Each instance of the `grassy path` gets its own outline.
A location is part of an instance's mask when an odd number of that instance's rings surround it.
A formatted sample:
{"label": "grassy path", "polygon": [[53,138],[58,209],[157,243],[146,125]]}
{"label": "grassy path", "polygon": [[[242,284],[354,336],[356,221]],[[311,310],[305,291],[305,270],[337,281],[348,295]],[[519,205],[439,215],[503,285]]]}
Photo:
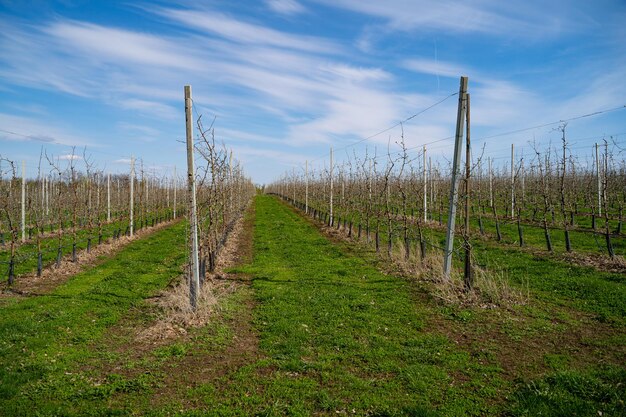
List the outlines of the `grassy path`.
{"label": "grassy path", "polygon": [[[253,263],[238,271],[252,275],[256,299],[255,324],[260,333],[260,351],[266,357],[225,377],[221,387],[211,384],[200,387],[201,399],[211,411],[207,415],[439,415],[443,416],[490,415],[595,415],[599,410],[605,415],[619,415],[625,408],[619,399],[622,395],[626,372],[623,368],[599,365],[604,361],[593,356],[622,339],[619,334],[598,334],[594,342],[580,341],[579,331],[588,339],[593,337],[593,323],[582,328],[580,322],[565,315],[555,322],[551,307],[543,305],[512,311],[472,311],[443,308],[417,292],[414,284],[380,273],[366,257],[354,255],[322,237],[316,227],[274,198],[261,196],[257,200]],[[524,372],[527,383],[520,381],[518,372]],[[188,415],[206,415],[192,412]]]}
{"label": "grassy path", "polygon": [[510,309],[459,308],[439,305],[417,283],[380,273],[370,255],[348,245],[333,243],[321,235],[316,226],[273,197],[258,195],[239,239],[240,263],[229,271],[229,278],[240,284],[220,298],[220,309],[207,326],[186,330],[181,336],[155,346],[139,343],[134,336],[151,325],[157,310],[143,301],[179,273],[184,253],[184,225],[177,225],[128,246],[115,258],[77,276],[51,294],[35,298],[6,300],[0,307],[0,415],[14,416],[25,415],[269,416],[348,415],[368,416],[599,415],[622,415],[626,410],[623,399],[626,394],[624,332],[580,314],[560,309],[544,300]]}
{"label": "grassy path", "polygon": [[[444,337],[424,330],[425,320],[430,313],[413,300],[409,286],[404,280],[383,275],[361,258],[347,256],[325,238],[307,221],[271,197],[258,197],[253,264],[238,271],[252,275],[257,302],[255,324],[260,332],[260,348],[267,358],[240,370],[230,377],[237,391],[226,390],[226,395],[210,395],[204,399],[216,414],[232,415],[300,415],[341,413],[363,415],[430,415],[435,407],[445,415],[484,414],[489,412],[499,378],[496,369],[471,361],[468,354],[458,350]],[[463,385],[471,381],[471,387]]]}
{"label": "grassy path", "polygon": [[133,307],[140,306],[143,300],[165,286],[173,278],[180,274],[180,267],[184,259],[184,224],[180,223],[130,244],[118,253],[116,257],[75,276],[51,293],[25,299],[15,298],[2,300],[0,316],[0,414],[9,416],[32,415],[35,409],[42,414],[55,414],[60,401],[80,398],[81,395],[97,397],[107,390],[115,390],[115,381],[95,387],[71,372],[73,366],[93,354],[88,347],[89,343],[98,340],[108,327],[112,326]]}

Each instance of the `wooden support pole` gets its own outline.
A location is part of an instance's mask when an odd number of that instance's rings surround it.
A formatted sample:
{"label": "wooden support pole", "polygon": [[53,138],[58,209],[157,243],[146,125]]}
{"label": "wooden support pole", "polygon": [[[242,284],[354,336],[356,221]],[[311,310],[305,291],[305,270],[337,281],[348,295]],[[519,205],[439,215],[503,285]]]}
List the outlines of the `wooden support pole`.
{"label": "wooden support pole", "polygon": [[423,149],[423,219],[425,223],[427,220],[427,178],[426,163],[427,159],[426,152],[426,147],[424,144]]}
{"label": "wooden support pole", "polygon": [[308,160],[306,160],[305,163],[305,213],[309,214],[308,213],[309,211],[308,204],[308,198],[309,194],[308,183]]}
{"label": "wooden support pole", "polygon": [[471,165],[470,123],[470,95],[468,92],[466,103],[466,149],[465,186],[465,209],[464,242],[465,253],[464,266],[464,280],[465,288],[468,290],[472,289],[473,283],[473,279],[471,265],[471,255],[470,232],[470,187]]}
{"label": "wooden support pole", "polygon": [[466,110],[466,98],[468,81],[468,77],[462,75],[460,82],[459,96],[455,142],[454,156],[451,177],[450,196],[444,258],[444,279],[450,279],[454,239],[454,233],[456,217],[456,210],[458,195],[458,180],[460,168],[462,144]]}
{"label": "wooden support pole", "polygon": [[520,172],[520,185],[521,191],[520,202],[522,205],[522,209],[524,206],[524,199],[526,192],[526,188],[524,176],[525,176],[524,167],[524,154],[522,151],[522,158],[520,161],[519,174]]}
{"label": "wooden support pole", "polygon": [[329,214],[330,216],[329,221],[329,225],[333,226],[333,150],[331,145],[330,152],[330,185]]}
{"label": "wooden support pole", "polygon": [[234,189],[233,184],[233,153],[231,148],[229,155],[229,175],[228,179],[229,195],[229,210],[232,215],[233,212],[233,204],[234,199],[233,198]]}
{"label": "wooden support pole", "polygon": [[130,169],[130,198],[129,221],[129,228],[130,236],[132,237],[134,233],[134,189],[135,167],[135,163],[134,156],[131,156]]}
{"label": "wooden support pole", "polygon": [[488,161],[489,179],[489,205],[491,209],[493,206],[493,176],[492,165],[492,161],[491,157],[488,157]]}
{"label": "wooden support pole", "polygon": [[110,189],[110,173],[108,173],[107,178],[107,222],[110,222],[111,220],[111,208]]}
{"label": "wooden support pole", "polygon": [[598,215],[602,215],[602,204],[601,197],[602,193],[601,176],[600,162],[599,155],[599,146],[597,142],[595,145],[595,156],[596,166],[597,188],[598,211]]}
{"label": "wooden support pole", "polygon": [[515,174],[514,151],[514,144],[511,144],[511,161],[510,174],[511,196],[511,218],[515,217],[514,216],[515,210]]}
{"label": "wooden support pole", "polygon": [[199,270],[198,238],[197,229],[196,198],[195,182],[194,159],[193,152],[194,148],[193,143],[192,106],[191,86],[184,86],[186,126],[187,169],[188,185],[188,195],[190,231],[190,275],[189,279],[190,285],[190,302],[192,309],[196,309],[198,296],[200,287]]}
{"label": "wooden support pole", "polygon": [[26,242],[26,171],[25,162],[23,159],[22,164],[22,171],[21,194],[21,238],[22,242]]}

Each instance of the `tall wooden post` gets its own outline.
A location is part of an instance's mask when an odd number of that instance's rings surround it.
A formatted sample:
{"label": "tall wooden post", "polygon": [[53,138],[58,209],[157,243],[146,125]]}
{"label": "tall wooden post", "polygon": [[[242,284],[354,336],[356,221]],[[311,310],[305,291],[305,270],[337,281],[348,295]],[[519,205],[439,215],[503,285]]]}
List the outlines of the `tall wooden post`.
{"label": "tall wooden post", "polygon": [[514,216],[515,210],[515,173],[514,150],[514,144],[511,144],[511,165],[510,174],[511,196],[511,218],[515,217]]}
{"label": "tall wooden post", "polygon": [[111,212],[110,208],[111,204],[110,193],[110,173],[108,173],[107,178],[107,222],[110,222],[111,220]]}
{"label": "tall wooden post", "polygon": [[331,145],[330,152],[330,198],[329,203],[330,201],[329,210],[329,216],[330,214],[329,225],[332,226],[333,224],[333,150]]}
{"label": "tall wooden post", "polygon": [[231,148],[229,156],[229,176],[228,180],[229,188],[229,207],[230,213],[234,215],[233,212],[233,195],[234,191],[233,182],[233,153]]}
{"label": "tall wooden post", "polygon": [[193,148],[192,104],[191,91],[191,86],[184,86],[185,106],[186,128],[187,162],[189,218],[190,224],[190,241],[191,245],[190,258],[190,302],[193,310],[197,308],[197,300],[200,286],[199,271],[198,237],[197,230],[196,196]]}
{"label": "tall wooden post", "polygon": [[460,168],[461,155],[463,136],[463,129],[465,120],[466,108],[466,98],[468,81],[468,77],[462,76],[460,80],[459,98],[455,139],[455,146],[451,177],[450,197],[444,258],[444,278],[449,280],[451,271],[456,215],[456,208],[458,196],[458,180]]}
{"label": "tall wooden post", "polygon": [[520,160],[519,172],[520,174],[520,191],[521,193],[520,198],[520,202],[522,205],[522,209],[524,206],[524,198],[526,194],[526,186],[524,176],[525,176],[524,167],[524,154],[522,151],[522,157]]}
{"label": "tall wooden post", "polygon": [[23,159],[22,164],[22,171],[21,194],[21,238],[22,242],[26,242],[26,203],[25,205],[26,199],[26,173],[25,162]]}
{"label": "tall wooden post", "polygon": [[308,160],[306,160],[305,163],[305,213],[307,213],[307,215],[309,211],[308,206]]}
{"label": "tall wooden post", "polygon": [[473,285],[473,281],[471,265],[470,223],[470,186],[471,164],[470,128],[470,93],[467,94],[466,111],[466,149],[465,186],[465,214],[464,237],[465,256],[464,265],[464,280],[465,288],[469,290]]}
{"label": "tall wooden post", "polygon": [[134,189],[135,167],[135,163],[134,156],[131,156],[130,169],[130,199],[129,222],[129,228],[130,236],[132,237],[134,233]]}
{"label": "tall wooden post", "polygon": [[489,205],[491,209],[493,206],[493,179],[492,162],[491,157],[488,157],[488,161],[489,179]]}
{"label": "tall wooden post", "polygon": [[423,149],[423,219],[425,223],[427,220],[427,178],[426,163],[427,159],[426,154],[426,147],[424,144]]}
{"label": "tall wooden post", "polygon": [[596,166],[597,188],[598,210],[598,214],[601,215],[602,213],[602,205],[601,198],[602,192],[601,177],[600,175],[601,171],[600,167],[599,150],[599,146],[596,142],[595,147],[595,156]]}

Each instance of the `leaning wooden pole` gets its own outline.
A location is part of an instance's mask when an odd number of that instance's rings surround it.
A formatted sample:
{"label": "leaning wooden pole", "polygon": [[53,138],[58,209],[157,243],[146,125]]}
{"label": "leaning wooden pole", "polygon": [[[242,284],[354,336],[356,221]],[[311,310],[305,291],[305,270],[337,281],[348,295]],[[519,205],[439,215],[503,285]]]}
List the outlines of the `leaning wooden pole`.
{"label": "leaning wooden pole", "polygon": [[329,174],[330,180],[330,190],[329,211],[329,226],[333,226],[333,149],[331,146],[330,151],[330,172],[329,170],[330,176]]}
{"label": "leaning wooden pole", "polygon": [[22,170],[21,193],[21,238],[22,242],[26,242],[26,172],[25,161],[22,161]]}
{"label": "leaning wooden pole", "polygon": [[510,176],[511,198],[511,218],[514,218],[515,208],[515,172],[514,149],[514,145],[512,142],[511,147],[511,159]]}
{"label": "leaning wooden pole", "polygon": [[188,203],[190,235],[189,237],[191,246],[190,255],[190,274],[189,278],[190,286],[190,303],[193,310],[197,308],[197,300],[200,286],[199,271],[198,237],[197,230],[196,195],[193,150],[192,102],[191,93],[191,86],[184,86],[185,106],[186,128],[187,164],[188,188]]}
{"label": "leaning wooden pole", "polygon": [[446,241],[444,251],[444,267],[443,274],[445,279],[450,279],[454,239],[454,234],[456,215],[456,210],[458,195],[458,185],[463,137],[463,129],[465,120],[466,106],[466,98],[468,81],[468,77],[462,76],[460,79],[460,84],[455,142],[455,146],[451,177],[450,196],[446,237]]}
{"label": "leaning wooden pole", "polygon": [[602,214],[602,203],[601,198],[602,192],[601,177],[600,175],[601,171],[600,166],[599,151],[599,147],[598,143],[595,143],[595,153],[596,169],[596,173],[597,185],[598,215],[601,216]]}
{"label": "leaning wooden pole", "polygon": [[108,173],[107,176],[107,223],[111,223],[111,206],[110,179],[110,173]]}
{"label": "leaning wooden pole", "polygon": [[427,172],[426,167],[427,159],[426,154],[427,150],[425,144],[423,147],[423,168],[422,172],[423,186],[423,219],[425,223],[427,220]]}
{"label": "leaning wooden pole", "polygon": [[466,149],[465,186],[465,206],[464,245],[465,252],[464,267],[464,283],[467,290],[471,289],[473,285],[473,279],[471,265],[471,255],[470,232],[470,187],[471,165],[471,154],[470,131],[470,95],[468,92],[466,103]]}
{"label": "leaning wooden pole", "polygon": [[309,193],[308,186],[308,160],[306,160],[305,163],[305,213],[307,214],[309,213],[308,200]]}
{"label": "leaning wooden pole", "polygon": [[134,181],[135,175],[134,156],[131,155],[130,168],[130,192],[129,215],[129,231],[131,238],[134,233]]}

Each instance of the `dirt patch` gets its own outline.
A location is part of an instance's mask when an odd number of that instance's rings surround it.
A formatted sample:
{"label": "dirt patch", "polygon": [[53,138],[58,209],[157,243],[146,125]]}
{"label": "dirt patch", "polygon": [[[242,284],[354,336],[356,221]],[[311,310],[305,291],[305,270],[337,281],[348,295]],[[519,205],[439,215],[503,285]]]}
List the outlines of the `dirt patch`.
{"label": "dirt patch", "polygon": [[612,258],[606,255],[598,254],[585,254],[573,252],[571,253],[564,253],[557,258],[566,263],[572,263],[581,266],[591,267],[604,272],[626,274],[626,259],[622,256],[617,255]]}
{"label": "dirt patch", "polygon": [[572,317],[567,323],[555,318],[544,324],[546,328],[536,331],[528,331],[533,319],[523,314],[512,311],[499,311],[488,314],[479,314],[475,322],[466,323],[437,315],[431,318],[427,327],[433,329],[434,333],[442,334],[480,363],[498,366],[502,369],[501,376],[510,381],[534,379],[560,367],[580,369],[606,364],[621,366],[626,362],[626,347],[613,339],[621,333],[617,329],[607,324],[597,322],[590,315],[569,309],[566,313]]}
{"label": "dirt patch", "polygon": [[141,239],[173,224],[180,220],[168,221],[149,228],[145,228],[135,233],[133,237],[123,236],[116,240],[110,239],[99,245],[94,246],[89,252],[85,250],[77,252],[77,261],[73,263],[71,254],[64,257],[58,267],[54,264],[47,267],[42,270],[42,274],[39,278],[35,272],[19,276],[11,287],[4,281],[0,287],[0,298],[4,297],[35,296],[45,294],[50,292],[73,276],[85,269],[96,265],[102,262],[104,257],[110,257],[135,240]]}
{"label": "dirt patch", "polygon": [[[232,338],[225,347],[209,351],[205,350],[190,352],[179,360],[168,362],[165,366],[172,370],[166,373],[166,378],[156,391],[152,401],[155,406],[181,396],[181,387],[193,388],[201,384],[210,384],[224,387],[228,384],[216,382],[246,365],[253,363],[260,358],[258,343],[259,335],[252,325],[255,301],[249,293],[243,297],[243,306],[239,307],[236,312],[225,317],[221,313],[220,301],[224,293],[220,296],[219,291],[233,292],[249,286],[251,281],[249,276],[225,272],[228,268],[252,262],[253,251],[254,209],[250,207],[243,219],[237,223],[220,255],[216,267],[216,271],[207,282],[218,292],[212,311],[205,319],[188,323],[192,325],[205,325],[207,320],[222,320],[232,333]],[[204,405],[186,398],[178,398],[188,407],[200,407]]]}
{"label": "dirt patch", "polygon": [[[251,280],[248,276],[226,272],[230,268],[245,264],[252,259],[253,249],[254,209],[250,206],[244,218],[239,221],[231,233],[218,261],[215,273],[207,275],[196,312],[192,312],[188,305],[188,287],[182,276],[178,283],[152,298],[144,307],[131,310],[128,317],[107,331],[107,335],[94,350],[116,352],[120,357],[112,361],[99,360],[81,368],[86,372],[95,373],[103,378],[113,372],[131,379],[145,373],[163,375],[154,389],[154,393],[150,401],[155,408],[162,404],[176,402],[181,403],[185,409],[203,406],[186,396],[189,389],[224,378],[244,366],[255,362],[260,357],[258,345],[258,333],[252,325],[253,311],[255,303],[249,288]],[[183,353],[170,356],[159,362],[155,353],[169,347],[183,346]],[[236,297],[236,305],[225,308],[224,301],[230,297]],[[146,324],[146,316],[154,318]]]}
{"label": "dirt patch", "polygon": [[220,299],[236,290],[236,284],[226,271],[230,267],[243,263],[252,252],[252,240],[251,236],[253,224],[249,225],[250,212],[248,216],[241,219],[236,223],[230,235],[217,260],[215,271],[206,275],[198,297],[197,308],[193,310],[189,302],[189,286],[185,275],[179,278],[178,283],[151,299],[161,313],[159,319],[150,327],[138,333],[135,341],[139,344],[148,344],[154,346],[165,343],[170,339],[186,334],[190,328],[201,327],[207,324],[217,312]]}

